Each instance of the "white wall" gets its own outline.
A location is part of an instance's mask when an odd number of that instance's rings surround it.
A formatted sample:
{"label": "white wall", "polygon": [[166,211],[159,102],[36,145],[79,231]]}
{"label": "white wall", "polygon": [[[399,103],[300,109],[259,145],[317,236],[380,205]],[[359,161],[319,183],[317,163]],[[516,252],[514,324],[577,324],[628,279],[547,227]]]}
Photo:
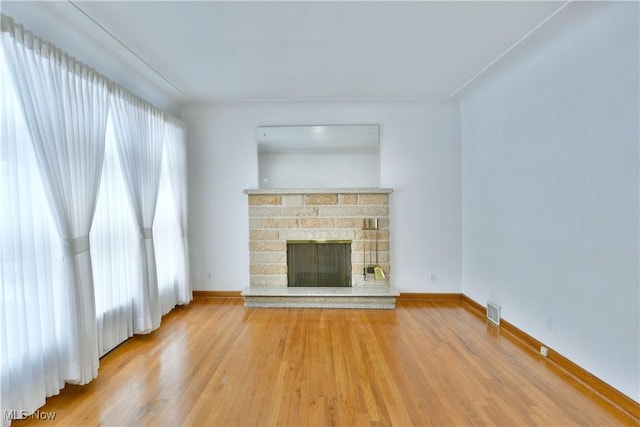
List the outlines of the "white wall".
{"label": "white wall", "polygon": [[[189,126],[190,210],[190,239],[194,290],[241,290],[249,284],[248,218],[247,197],[242,190],[249,188],[258,188],[258,166],[255,127],[270,125],[347,124],[371,123],[380,125],[380,186],[394,189],[391,199],[391,269],[392,285],[405,292],[461,292],[461,164],[459,112],[456,103],[402,102],[281,102],[225,103],[210,105],[188,105],[182,113]],[[432,271],[437,273],[436,283],[428,283],[428,274]],[[207,279],[208,271],[212,271],[212,281]]]}
{"label": "white wall", "polygon": [[598,13],[588,14],[569,31],[559,33],[553,43],[531,42],[528,52],[502,67],[488,80],[461,99],[463,194],[463,292],[483,305],[489,298],[502,305],[504,318],[636,400],[640,400],[639,155],[639,84],[638,3],[598,4]]}

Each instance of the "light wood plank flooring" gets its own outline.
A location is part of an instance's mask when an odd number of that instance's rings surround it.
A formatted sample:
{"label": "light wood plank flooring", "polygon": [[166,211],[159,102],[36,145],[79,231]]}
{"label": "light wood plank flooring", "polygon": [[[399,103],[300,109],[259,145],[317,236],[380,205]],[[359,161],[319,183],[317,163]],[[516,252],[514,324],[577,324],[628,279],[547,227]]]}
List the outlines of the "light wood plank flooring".
{"label": "light wood plank flooring", "polygon": [[284,309],[244,309],[242,299],[200,298],[188,306],[177,308],[163,319],[162,327],[151,335],[132,338],[101,359],[99,377],[87,386],[67,386],[59,395],[48,399],[41,411],[56,411],[55,421],[20,420],[13,423],[18,427],[33,425],[119,425],[319,426],[330,425],[360,426],[543,425],[634,425],[632,420],[624,417],[553,365],[486,321],[469,312],[458,302],[397,301],[397,310]]}

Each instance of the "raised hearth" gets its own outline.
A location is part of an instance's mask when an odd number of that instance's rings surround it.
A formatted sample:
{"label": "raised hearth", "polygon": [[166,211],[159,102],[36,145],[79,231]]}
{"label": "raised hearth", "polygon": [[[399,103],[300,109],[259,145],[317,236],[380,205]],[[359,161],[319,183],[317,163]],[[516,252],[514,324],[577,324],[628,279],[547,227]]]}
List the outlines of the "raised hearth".
{"label": "raised hearth", "polygon": [[318,288],[267,286],[254,286],[245,289],[242,293],[246,307],[257,308],[338,308],[363,309],[395,309],[395,301],[399,293],[394,289],[388,286],[352,287],[336,287],[330,288],[324,287]]}

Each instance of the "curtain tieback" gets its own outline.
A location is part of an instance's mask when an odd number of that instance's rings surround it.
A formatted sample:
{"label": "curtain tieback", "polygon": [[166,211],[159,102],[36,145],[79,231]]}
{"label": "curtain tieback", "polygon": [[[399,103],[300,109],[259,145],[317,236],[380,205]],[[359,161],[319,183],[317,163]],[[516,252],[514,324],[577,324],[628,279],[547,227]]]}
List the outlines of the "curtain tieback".
{"label": "curtain tieback", "polygon": [[153,239],[153,235],[152,228],[143,228],[143,239]]}
{"label": "curtain tieback", "polygon": [[64,239],[64,250],[67,255],[74,256],[89,251],[90,243],[89,235],[84,235],[76,238]]}

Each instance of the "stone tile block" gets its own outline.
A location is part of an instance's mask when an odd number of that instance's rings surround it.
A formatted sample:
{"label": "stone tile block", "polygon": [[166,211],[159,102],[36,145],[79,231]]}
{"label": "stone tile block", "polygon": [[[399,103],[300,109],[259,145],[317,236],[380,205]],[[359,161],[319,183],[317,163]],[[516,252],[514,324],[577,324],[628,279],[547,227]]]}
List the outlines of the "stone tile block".
{"label": "stone tile block", "polygon": [[286,252],[282,251],[278,252],[257,252],[253,251],[255,252],[250,252],[250,263],[282,263],[286,264],[287,260]]}
{"label": "stone tile block", "polygon": [[358,202],[358,195],[356,194],[339,194],[338,197],[338,204],[343,205],[356,205]]}
{"label": "stone tile block", "polygon": [[287,229],[285,230],[281,230],[279,236],[281,240],[353,240],[355,236],[355,231],[344,229],[317,229],[313,230],[297,229]]}
{"label": "stone tile block", "polygon": [[358,197],[358,204],[363,205],[388,205],[388,194],[359,194]]}
{"label": "stone tile block", "polygon": [[287,287],[287,275],[272,275],[250,274],[250,285],[253,286],[257,285],[278,286],[282,286]]}
{"label": "stone tile block", "polygon": [[336,225],[334,225],[338,228],[349,228],[360,229],[362,226],[362,219],[358,218],[336,218]]}
{"label": "stone tile block", "polygon": [[381,229],[388,229],[390,224],[390,220],[389,217],[380,217],[382,218],[378,218],[378,228]]}
{"label": "stone tile block", "polygon": [[357,230],[356,235],[357,239],[376,241],[374,240],[388,240],[390,233],[388,229],[380,229],[376,230]]}
{"label": "stone tile block", "polygon": [[282,217],[282,207],[276,206],[249,206],[249,217],[252,218],[278,217]]}
{"label": "stone tile block", "polygon": [[389,252],[385,251],[378,251],[377,258],[374,253],[374,261],[377,259],[377,262],[381,264],[382,265],[388,265],[390,260],[390,257]]}
{"label": "stone tile block", "polygon": [[362,263],[356,263],[352,264],[352,274],[354,275],[358,275],[363,274],[364,264]]}
{"label": "stone tile block", "polygon": [[298,228],[298,220],[295,218],[266,218],[262,220],[263,228],[268,229],[273,229],[294,228]]}
{"label": "stone tile block", "polygon": [[282,205],[282,195],[249,195],[248,198],[250,206],[265,205]]}
{"label": "stone tile block", "polygon": [[[370,250],[375,252],[375,241],[370,242],[365,240],[355,240],[352,244],[352,250],[357,251],[363,251],[368,253]],[[383,240],[378,240],[378,251],[389,251],[389,241]],[[370,248],[371,244],[371,249]]]}
{"label": "stone tile block", "polygon": [[379,230],[372,231],[372,240],[389,240],[389,236],[390,234],[388,229],[377,229]]}
{"label": "stone tile block", "polygon": [[331,218],[299,218],[299,227],[302,228],[312,229],[317,228],[331,228],[335,227],[335,219]]}
{"label": "stone tile block", "polygon": [[297,206],[304,205],[304,196],[302,195],[283,195],[282,198],[282,204],[285,206]]}
{"label": "stone tile block", "polygon": [[317,217],[319,210],[317,206],[294,206],[290,207],[285,207],[282,209],[281,216],[284,217]]}
{"label": "stone tile block", "polygon": [[250,230],[249,235],[251,241],[266,240],[278,240],[279,236],[278,230],[269,230],[261,229],[259,230]]}
{"label": "stone tile block", "polygon": [[262,219],[260,218],[250,218],[249,223],[249,228],[252,229],[258,229],[262,228]]}
{"label": "stone tile block", "polygon": [[363,218],[384,217],[388,217],[389,213],[389,208],[385,205],[369,205],[365,206],[319,206],[319,216],[324,217],[354,217],[362,219]]}
{"label": "stone tile block", "polygon": [[338,194],[310,194],[305,196],[305,205],[334,205],[338,203]]}
{"label": "stone tile block", "polygon": [[249,244],[250,251],[265,252],[269,252],[286,251],[286,242],[280,241],[251,241]]}
{"label": "stone tile block", "polygon": [[253,274],[269,274],[267,275],[287,274],[287,264],[250,264],[250,273]]}

